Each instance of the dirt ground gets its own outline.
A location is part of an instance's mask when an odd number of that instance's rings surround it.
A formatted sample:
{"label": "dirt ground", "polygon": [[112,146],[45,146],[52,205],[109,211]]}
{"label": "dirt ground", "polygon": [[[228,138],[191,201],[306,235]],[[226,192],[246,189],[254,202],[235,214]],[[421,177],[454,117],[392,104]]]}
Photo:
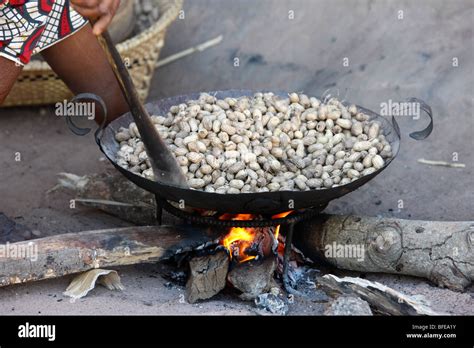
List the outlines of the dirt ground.
{"label": "dirt ground", "polygon": [[[472,20],[474,16],[472,1],[362,1],[270,0],[252,1],[188,0],[185,4],[185,18],[177,20],[170,29],[162,58],[222,34],[225,38],[221,44],[204,52],[195,54],[156,71],[149,99],[197,91],[236,89],[303,91],[312,95],[321,95],[329,88],[346,99],[377,111],[381,102],[397,101],[413,96],[423,99],[433,108],[435,123],[434,131],[428,139],[418,142],[408,137],[408,133],[425,128],[426,119],[399,118],[402,140],[399,156],[382,174],[365,186],[330,204],[327,213],[378,215],[411,219],[442,220],[474,220],[474,190],[473,186],[474,140],[474,48]],[[0,210],[14,220],[31,228],[39,236],[127,225],[118,219],[90,209],[69,209],[70,194],[46,192],[56,184],[58,172],[69,172],[82,175],[102,171],[107,165],[91,136],[78,137],[69,132],[63,119],[56,117],[51,107],[0,109]],[[183,289],[163,278],[165,265],[142,265],[118,268],[126,289],[122,292],[111,292],[98,287],[86,298],[73,302],[62,295],[71,277],[0,288],[0,314],[164,314],[255,315],[252,305],[239,300],[231,293],[220,294],[213,300],[191,305],[181,301]],[[431,303],[434,310],[455,314],[474,314],[473,288],[461,293],[438,288],[420,279],[373,274],[366,276],[410,295],[421,294]],[[300,300],[290,307],[290,314],[322,314],[325,304]],[[428,166],[417,163],[418,158],[452,161],[454,152],[466,167],[461,169]],[[15,161],[15,153],[21,153],[21,161]],[[349,66],[343,66],[344,57],[349,59]],[[237,57],[240,66],[233,66]]]}

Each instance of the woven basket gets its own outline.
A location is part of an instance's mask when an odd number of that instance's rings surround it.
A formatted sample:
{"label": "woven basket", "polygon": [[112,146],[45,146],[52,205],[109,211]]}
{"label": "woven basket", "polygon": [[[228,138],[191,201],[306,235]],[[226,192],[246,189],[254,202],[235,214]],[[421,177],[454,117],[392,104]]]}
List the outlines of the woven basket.
{"label": "woven basket", "polygon": [[[167,28],[176,18],[182,6],[183,0],[152,0],[160,11],[160,19],[148,29],[133,37],[117,45],[117,49],[122,56],[127,58],[130,73],[141,99],[145,100],[149,92],[150,84],[160,52],[163,46]],[[72,93],[53,71],[45,61],[31,61],[23,70],[2,106],[39,105],[52,104],[72,97]]]}

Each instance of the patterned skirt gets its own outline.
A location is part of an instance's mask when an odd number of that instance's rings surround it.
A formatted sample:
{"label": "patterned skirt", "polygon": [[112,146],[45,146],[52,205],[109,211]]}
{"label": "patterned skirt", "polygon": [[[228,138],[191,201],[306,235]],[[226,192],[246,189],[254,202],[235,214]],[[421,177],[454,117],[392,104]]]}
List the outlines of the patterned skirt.
{"label": "patterned skirt", "polygon": [[30,60],[31,56],[51,46],[72,34],[87,24],[87,20],[71,8],[68,0],[0,0],[0,56],[11,60],[20,65],[26,65]]}

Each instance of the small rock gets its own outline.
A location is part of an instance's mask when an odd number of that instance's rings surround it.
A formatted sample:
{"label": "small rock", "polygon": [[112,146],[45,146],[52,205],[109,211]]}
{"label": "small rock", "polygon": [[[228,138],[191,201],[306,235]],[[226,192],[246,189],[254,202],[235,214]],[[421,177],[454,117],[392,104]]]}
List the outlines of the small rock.
{"label": "small rock", "polygon": [[369,316],[373,315],[369,305],[367,302],[357,297],[349,296],[341,296],[334,300],[324,313],[325,315],[338,316],[358,316],[360,315]]}
{"label": "small rock", "polygon": [[238,290],[242,291],[240,298],[244,300],[253,300],[259,295],[268,291],[272,285],[273,274],[276,268],[276,259],[273,257],[268,257],[261,261],[251,261],[239,264],[229,272],[228,277],[229,282]]}
{"label": "small rock", "polygon": [[257,308],[266,310],[272,314],[279,315],[286,315],[288,311],[288,307],[284,300],[278,296],[272,293],[265,293],[257,296],[254,300]]}

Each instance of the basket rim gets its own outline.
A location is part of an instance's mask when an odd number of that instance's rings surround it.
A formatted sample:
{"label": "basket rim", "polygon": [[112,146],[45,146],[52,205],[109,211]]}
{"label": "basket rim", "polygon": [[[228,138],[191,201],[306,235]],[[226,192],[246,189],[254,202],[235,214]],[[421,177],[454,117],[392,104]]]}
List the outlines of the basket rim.
{"label": "basket rim", "polygon": [[[182,8],[183,0],[154,0],[161,9],[165,8],[158,21],[148,28],[137,35],[130,38],[116,45],[118,52],[122,54],[136,47],[145,41],[163,31],[175,20]],[[22,73],[26,73],[42,71],[52,71],[52,70],[48,63],[44,61],[32,61],[23,68]]]}

